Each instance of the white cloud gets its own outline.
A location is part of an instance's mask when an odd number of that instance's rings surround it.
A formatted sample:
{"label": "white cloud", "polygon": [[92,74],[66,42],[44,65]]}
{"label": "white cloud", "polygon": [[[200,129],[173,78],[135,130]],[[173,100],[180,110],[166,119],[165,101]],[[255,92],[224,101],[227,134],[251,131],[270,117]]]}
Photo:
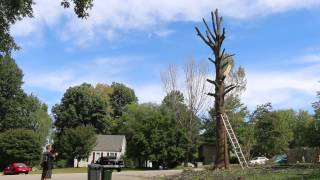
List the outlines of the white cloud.
{"label": "white cloud", "polygon": [[[142,57],[134,56],[132,57],[121,56],[117,57],[103,57],[94,59],[83,63],[70,64],[66,67],[60,67],[54,71],[50,71],[38,69],[36,70],[32,68],[31,70],[25,69],[24,86],[30,93],[37,94],[32,91],[41,89],[41,92],[48,92],[61,95],[59,98],[46,97],[42,97],[42,99],[50,101],[50,105],[55,104],[54,100],[58,101],[69,87],[79,85],[86,82],[94,85],[98,83],[105,83],[110,84],[115,81],[123,83],[134,89],[138,98],[140,103],[148,102],[159,103],[161,102],[164,95],[163,90],[161,86],[160,77],[149,82],[144,80],[134,81],[130,80],[132,75],[127,72],[133,72],[141,70],[142,67],[140,62],[144,61]],[[149,62],[144,62],[145,64]]]}
{"label": "white cloud", "polygon": [[64,92],[68,87],[80,84],[84,82],[88,82],[93,84],[106,82],[107,83],[123,78],[122,76],[126,71],[130,70],[129,63],[133,61],[139,61],[138,57],[131,57],[131,58],[122,56],[124,57],[108,57],[96,58],[92,60],[86,61],[82,63],[77,62],[72,64],[68,64],[65,68],[63,66],[52,71],[31,68],[31,70],[26,69],[25,77],[24,80],[27,86],[31,87],[40,88],[52,91],[60,92]]}
{"label": "white cloud", "polygon": [[167,35],[171,33],[164,25],[168,23],[178,21],[200,21],[202,17],[208,17],[209,12],[217,8],[223,13],[223,16],[238,19],[245,19],[277,13],[283,12],[296,9],[307,8],[315,8],[320,7],[320,0],[225,0],[221,1],[203,0],[147,0],[94,0],[94,4],[93,8],[90,12],[90,16],[87,20],[79,19],[75,16],[71,9],[66,10],[61,7],[59,1],[45,0],[36,0],[36,4],[34,8],[35,19],[26,19],[13,26],[12,31],[15,36],[25,36],[38,31],[45,26],[52,26],[59,24],[59,32],[64,40],[74,40],[76,44],[82,46],[87,45],[90,41],[103,38],[110,41],[114,40],[121,34],[133,30],[147,30],[160,35]]}
{"label": "white cloud", "polygon": [[66,15],[66,13],[60,5],[59,1],[45,0],[35,0],[36,3],[33,7],[33,12],[34,17],[32,18],[25,18],[21,21],[18,22],[12,26],[11,31],[12,32],[14,36],[25,36],[29,35],[33,33],[39,33],[44,26],[53,26],[60,22],[61,18],[62,17]]}
{"label": "white cloud", "polygon": [[268,102],[271,102],[278,107],[285,108],[310,108],[311,104],[314,100],[316,92],[320,90],[320,75],[319,68],[320,70],[320,65],[319,61],[312,64],[305,65],[305,62],[309,62],[309,57],[314,57],[317,55],[306,55],[299,58],[302,63],[299,68],[287,68],[284,70],[247,70],[247,89],[243,96],[244,101],[252,110],[256,105],[261,104]]}
{"label": "white cloud", "polygon": [[150,102],[155,103],[161,103],[162,100],[165,95],[163,89],[160,82],[156,84],[146,83],[148,84],[140,84],[132,86],[133,87],[138,98],[140,103]]}

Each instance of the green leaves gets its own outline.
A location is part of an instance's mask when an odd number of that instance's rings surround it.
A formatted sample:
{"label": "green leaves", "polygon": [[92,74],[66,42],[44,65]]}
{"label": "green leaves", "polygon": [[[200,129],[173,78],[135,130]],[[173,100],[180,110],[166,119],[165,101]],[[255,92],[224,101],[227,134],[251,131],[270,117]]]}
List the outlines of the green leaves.
{"label": "green leaves", "polygon": [[38,139],[38,134],[35,132],[31,130],[21,129],[13,129],[4,132],[0,134],[0,155],[1,153],[0,160],[0,168],[2,165],[2,167],[14,162],[21,162],[26,163],[26,164],[31,166],[36,165],[39,163],[41,157],[42,149],[42,145]]}
{"label": "green leaves", "polygon": [[264,154],[270,157],[277,154],[283,153],[289,148],[289,144],[293,138],[293,132],[291,126],[294,116],[295,116],[294,111],[290,110],[278,110],[280,111],[275,111],[264,113],[262,115],[258,120],[256,124],[256,132],[257,142],[256,149],[258,153]]}
{"label": "green leaves", "polygon": [[22,81],[23,75],[21,70],[19,69],[14,60],[7,56],[0,58],[0,132],[10,129],[15,129],[19,128],[30,129],[41,132],[39,139],[42,139],[40,143],[44,143],[44,139],[46,139],[48,132],[51,127],[51,120],[47,112],[47,106],[39,101],[36,97],[32,95],[28,95],[23,91],[21,87],[23,83]]}
{"label": "green leaves", "polygon": [[122,132],[126,134],[127,142],[127,152],[130,157],[143,160],[151,160],[155,165],[163,163],[167,163],[170,167],[181,160],[184,154],[183,145],[185,142],[180,131],[176,128],[174,119],[174,115],[167,109],[154,104],[144,104],[140,105],[134,104],[128,106],[128,110],[124,113],[121,119],[125,122],[123,127]]}
{"label": "green leaves", "polygon": [[96,144],[96,141],[95,128],[94,128],[90,126],[84,127],[86,126],[78,126],[80,127],[66,129],[56,140],[55,145],[56,150],[61,154],[60,156],[64,158],[69,160],[69,162],[70,162],[74,161],[72,160],[77,158],[78,162],[82,159],[88,158],[89,155],[92,150]]}
{"label": "green leaves", "polygon": [[69,8],[70,6],[70,2],[73,2],[74,4],[74,10],[76,14],[79,18],[85,18],[89,16],[88,10],[92,8],[93,4],[93,0],[62,0],[61,5],[65,8]]}
{"label": "green leaves", "polygon": [[32,17],[32,10],[33,0],[0,0],[0,56],[9,55],[11,54],[12,50],[18,50],[19,48],[10,34],[10,27],[11,25],[25,17]]}
{"label": "green leaves", "polygon": [[125,108],[128,104],[137,103],[138,99],[135,94],[134,90],[124,85],[124,84],[112,82],[111,88],[113,89],[112,95],[111,93],[110,101],[113,111],[113,118],[119,118],[122,114],[124,112]]}
{"label": "green leaves", "polygon": [[26,162],[29,165],[36,165],[41,156],[41,146],[43,146],[47,139],[52,122],[47,112],[47,106],[39,101],[35,96],[26,94],[21,87],[23,83],[22,80],[23,75],[21,70],[19,69],[14,60],[7,56],[1,57],[0,55],[0,137],[1,144],[0,153],[3,160],[0,160],[0,166],[4,166],[11,162],[16,161]]}
{"label": "green leaves", "polygon": [[95,128],[97,133],[105,133],[110,132],[111,123],[109,122],[110,118],[108,111],[108,100],[104,98],[89,84],[84,84],[70,88],[66,91],[62,99],[60,104],[55,105],[52,110],[54,116],[56,120],[54,125],[57,127],[58,131],[62,131],[67,128],[74,128],[78,126],[86,125],[90,125]]}

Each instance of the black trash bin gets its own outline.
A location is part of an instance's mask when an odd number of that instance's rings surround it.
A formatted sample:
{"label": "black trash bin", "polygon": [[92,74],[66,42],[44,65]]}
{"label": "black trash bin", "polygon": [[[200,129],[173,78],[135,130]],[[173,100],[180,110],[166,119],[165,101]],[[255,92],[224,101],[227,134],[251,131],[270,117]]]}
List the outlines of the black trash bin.
{"label": "black trash bin", "polygon": [[101,173],[102,169],[101,165],[97,164],[89,164],[88,167],[88,180],[101,180]]}
{"label": "black trash bin", "polygon": [[112,169],[109,169],[102,166],[102,180],[112,180]]}

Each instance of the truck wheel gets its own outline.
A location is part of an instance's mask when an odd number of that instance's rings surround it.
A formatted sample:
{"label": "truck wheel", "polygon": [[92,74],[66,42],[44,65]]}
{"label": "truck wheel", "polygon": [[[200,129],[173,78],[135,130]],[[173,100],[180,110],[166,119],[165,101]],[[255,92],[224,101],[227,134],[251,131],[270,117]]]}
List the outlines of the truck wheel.
{"label": "truck wheel", "polygon": [[120,172],[121,170],[121,168],[119,168],[118,167],[117,172]]}

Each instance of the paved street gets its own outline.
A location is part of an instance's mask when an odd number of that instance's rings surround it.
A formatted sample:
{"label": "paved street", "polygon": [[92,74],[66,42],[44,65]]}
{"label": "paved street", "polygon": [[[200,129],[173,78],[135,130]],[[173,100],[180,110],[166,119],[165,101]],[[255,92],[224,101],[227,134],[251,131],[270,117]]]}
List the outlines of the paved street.
{"label": "paved street", "polygon": [[[134,180],[147,179],[151,179],[155,177],[159,177],[163,176],[174,175],[178,174],[182,172],[181,170],[152,170],[148,171],[129,171],[117,172],[113,172],[113,176],[112,180]],[[52,180],[87,180],[87,174],[85,173],[75,173],[73,174],[54,174],[52,178]],[[0,175],[0,180],[40,180],[40,175],[8,175],[6,176]]]}

